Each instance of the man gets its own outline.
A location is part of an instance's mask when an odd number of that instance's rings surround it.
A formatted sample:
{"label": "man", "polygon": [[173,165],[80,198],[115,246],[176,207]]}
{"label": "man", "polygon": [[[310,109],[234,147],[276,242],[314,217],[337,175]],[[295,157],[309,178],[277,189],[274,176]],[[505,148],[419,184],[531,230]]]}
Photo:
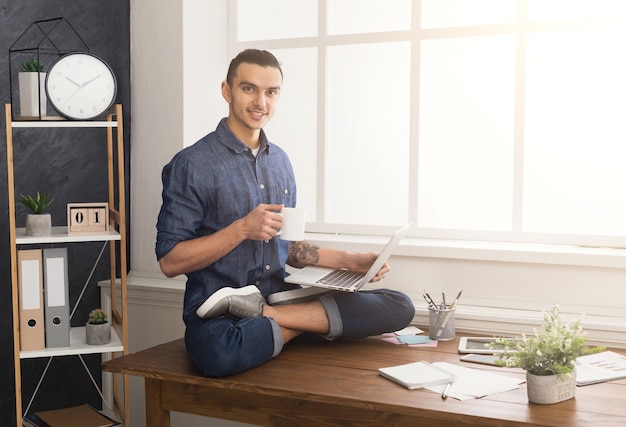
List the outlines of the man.
{"label": "man", "polygon": [[[297,268],[310,264],[366,272],[376,258],[376,253],[357,253],[321,248],[308,242],[289,242],[276,238],[283,219],[278,212],[285,206],[293,207],[296,203],[296,186],[293,171],[286,153],[268,140],[262,128],[272,118],[280,96],[282,71],[276,58],[269,52],[252,49],[242,52],[233,59],[221,88],[223,97],[229,105],[229,116],[221,121],[216,130],[177,154],[163,170],[163,204],[158,218],[156,252],[163,273],[170,278],[185,273],[188,279],[185,292],[183,316],[186,325],[185,340],[189,354],[205,375],[218,377],[237,373],[257,366],[279,354],[285,343],[304,333],[315,333],[328,339],[364,337],[403,328],[413,319],[414,308],[409,298],[400,292],[382,289],[354,293],[328,293],[306,302],[271,306],[265,300],[270,294],[297,288],[284,282],[286,263]],[[390,270],[386,264],[372,281],[378,281]],[[196,312],[201,305],[203,314],[201,318]]]}

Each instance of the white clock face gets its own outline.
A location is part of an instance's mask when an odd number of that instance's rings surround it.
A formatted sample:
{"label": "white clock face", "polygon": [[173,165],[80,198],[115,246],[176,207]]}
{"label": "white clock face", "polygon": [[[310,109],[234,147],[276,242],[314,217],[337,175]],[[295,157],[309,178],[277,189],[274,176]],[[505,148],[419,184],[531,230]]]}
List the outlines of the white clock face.
{"label": "white clock face", "polygon": [[86,120],[95,118],[106,112],[113,103],[116,95],[116,82],[114,74],[108,65],[96,56],[86,53],[72,53],[61,57],[52,65],[47,75],[45,86],[48,99],[54,109],[62,115],[71,119]]}

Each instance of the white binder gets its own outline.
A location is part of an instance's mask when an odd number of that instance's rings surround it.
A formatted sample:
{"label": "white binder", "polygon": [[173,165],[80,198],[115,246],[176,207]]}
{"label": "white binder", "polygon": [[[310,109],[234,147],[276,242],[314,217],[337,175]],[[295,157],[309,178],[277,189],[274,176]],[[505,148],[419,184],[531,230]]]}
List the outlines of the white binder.
{"label": "white binder", "polygon": [[43,250],[44,272],[45,308],[45,335],[46,347],[54,348],[57,347],[66,347],[70,346],[70,324],[69,291],[67,248],[47,248]]}

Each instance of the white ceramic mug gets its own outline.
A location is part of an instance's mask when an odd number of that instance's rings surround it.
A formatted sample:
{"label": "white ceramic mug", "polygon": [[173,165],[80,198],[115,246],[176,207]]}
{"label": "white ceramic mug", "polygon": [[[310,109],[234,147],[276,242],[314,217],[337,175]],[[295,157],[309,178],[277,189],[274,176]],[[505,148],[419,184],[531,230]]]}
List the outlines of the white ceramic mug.
{"label": "white ceramic mug", "polygon": [[306,216],[306,209],[290,208],[285,207],[281,212],[282,217],[282,226],[279,232],[279,236],[281,240],[300,241],[304,240]]}

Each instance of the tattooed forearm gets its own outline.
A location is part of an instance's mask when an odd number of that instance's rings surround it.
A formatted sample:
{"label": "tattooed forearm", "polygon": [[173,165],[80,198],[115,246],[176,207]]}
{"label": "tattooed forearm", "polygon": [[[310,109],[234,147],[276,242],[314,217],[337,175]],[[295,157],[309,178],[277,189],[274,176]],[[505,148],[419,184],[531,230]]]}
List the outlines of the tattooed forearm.
{"label": "tattooed forearm", "polygon": [[313,265],[319,263],[319,246],[306,241],[301,241],[297,242],[292,242],[290,246],[287,263],[291,266],[298,268],[301,268],[307,265]]}

